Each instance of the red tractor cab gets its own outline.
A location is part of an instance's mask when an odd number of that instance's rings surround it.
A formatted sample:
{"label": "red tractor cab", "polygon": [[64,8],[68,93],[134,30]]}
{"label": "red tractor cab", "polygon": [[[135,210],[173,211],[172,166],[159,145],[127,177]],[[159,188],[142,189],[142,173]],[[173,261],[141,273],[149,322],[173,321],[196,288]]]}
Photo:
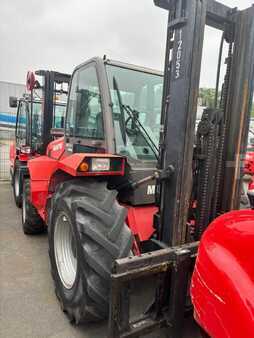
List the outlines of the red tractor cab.
{"label": "red tractor cab", "polygon": [[233,211],[218,218],[210,225],[204,234],[200,243],[198,254],[191,284],[191,292],[195,318],[200,325],[210,337],[219,338],[237,338],[241,337],[248,338],[252,338],[254,330],[254,278],[253,255],[254,231],[254,211],[250,210],[242,210],[240,211]]}
{"label": "red tractor cab", "polygon": [[10,148],[10,160],[11,164],[10,169],[11,180],[13,187],[14,198],[17,206],[21,206],[23,179],[27,172],[27,161],[31,158],[45,154],[47,145],[54,137],[51,132],[51,128],[56,128],[61,133],[64,127],[64,122],[69,81],[70,75],[60,73],[51,71],[45,71],[41,70],[34,73],[28,71],[27,80],[27,92],[19,100],[15,97],[9,97],[9,103],[10,107],[17,108],[17,113],[15,135],[15,139]]}

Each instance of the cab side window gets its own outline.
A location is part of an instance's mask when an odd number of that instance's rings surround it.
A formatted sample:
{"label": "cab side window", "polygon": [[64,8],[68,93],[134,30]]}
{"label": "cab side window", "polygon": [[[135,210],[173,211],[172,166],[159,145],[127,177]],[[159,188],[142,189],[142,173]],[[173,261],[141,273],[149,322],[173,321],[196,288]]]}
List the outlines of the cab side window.
{"label": "cab side window", "polygon": [[69,99],[67,109],[66,129],[66,134],[72,137],[76,136],[75,135],[75,117],[77,106],[77,96],[78,82],[79,74],[77,70],[72,77],[70,92],[69,93]]}
{"label": "cab side window", "polygon": [[68,108],[67,121],[67,125],[70,131],[71,136],[92,139],[103,139],[104,135],[103,124],[103,115],[102,111],[100,90],[95,65],[89,65],[82,69],[81,69],[74,75],[72,83]]}

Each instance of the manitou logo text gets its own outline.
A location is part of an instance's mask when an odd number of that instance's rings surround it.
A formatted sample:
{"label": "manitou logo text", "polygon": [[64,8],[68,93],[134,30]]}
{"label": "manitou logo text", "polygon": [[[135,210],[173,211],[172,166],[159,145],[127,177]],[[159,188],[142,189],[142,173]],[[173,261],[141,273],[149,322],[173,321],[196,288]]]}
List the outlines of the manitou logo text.
{"label": "manitou logo text", "polygon": [[64,144],[60,143],[53,146],[53,151],[58,151],[62,149],[63,145]]}
{"label": "manitou logo text", "polygon": [[183,45],[182,34],[182,30],[180,30],[179,33],[179,39],[177,43],[178,47],[177,49],[176,60],[175,78],[175,79],[179,79],[181,74],[182,59],[183,51]]}
{"label": "manitou logo text", "polygon": [[147,195],[154,195],[155,193],[155,185],[148,185],[147,190]]}

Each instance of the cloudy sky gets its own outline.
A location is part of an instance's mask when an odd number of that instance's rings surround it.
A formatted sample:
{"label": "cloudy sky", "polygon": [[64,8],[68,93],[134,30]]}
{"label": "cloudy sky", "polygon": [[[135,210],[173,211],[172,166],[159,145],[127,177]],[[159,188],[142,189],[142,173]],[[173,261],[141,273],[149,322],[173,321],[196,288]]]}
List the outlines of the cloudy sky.
{"label": "cloudy sky", "polygon": [[[53,0],[0,0],[0,37],[1,45],[0,80],[23,83],[26,75],[27,70],[35,70],[41,68],[71,73],[75,66],[93,56],[101,56],[105,54],[110,58],[158,69],[163,69],[167,16],[165,11],[153,5],[153,0]],[[203,68],[207,71],[202,73],[201,86],[213,86],[215,79],[215,69],[217,54],[216,46],[219,42],[220,34],[214,30],[208,29],[206,36]],[[252,4],[254,0],[222,0],[222,2],[232,7],[245,8]]]}

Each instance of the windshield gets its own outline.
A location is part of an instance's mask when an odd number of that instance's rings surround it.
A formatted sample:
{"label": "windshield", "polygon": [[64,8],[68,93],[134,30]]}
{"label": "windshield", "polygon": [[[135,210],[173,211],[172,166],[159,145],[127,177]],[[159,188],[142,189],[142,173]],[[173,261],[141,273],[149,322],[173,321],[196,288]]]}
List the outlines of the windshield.
{"label": "windshield", "polygon": [[[37,76],[37,80],[39,85],[37,89],[36,87],[33,92],[34,101],[33,102],[32,130],[32,136],[36,143],[42,143],[42,132],[43,118],[42,109],[43,109],[42,102],[47,98],[43,97],[46,95],[44,89],[46,87],[45,80],[45,76]],[[48,112],[48,114],[52,114],[52,128],[64,128],[64,123],[66,108],[68,92],[68,83],[60,83],[54,82],[53,101],[53,112]],[[51,91],[49,94],[51,95]]]}
{"label": "windshield", "polygon": [[[33,101],[32,122],[32,144],[33,148],[37,144],[42,144],[42,126],[43,122],[42,117],[42,102],[40,101]],[[66,108],[66,104],[61,102],[54,102],[53,109],[54,110],[53,115],[52,128],[64,128],[64,121]],[[28,107],[29,112],[31,109],[31,103],[29,102]]]}
{"label": "windshield", "polygon": [[66,109],[66,105],[65,103],[59,104],[61,103],[55,103],[54,106],[53,126],[53,128],[64,128],[64,122]]}
{"label": "windshield", "polygon": [[131,118],[126,110],[121,106],[128,106],[136,113],[136,117],[143,127],[155,145],[158,147],[159,143],[160,124],[163,84],[163,76],[119,67],[118,66],[106,65],[111,96],[116,143],[116,153],[127,156],[137,160],[156,160],[156,157],[151,148],[150,142],[140,128],[137,128],[137,124],[133,123],[133,118]]}

